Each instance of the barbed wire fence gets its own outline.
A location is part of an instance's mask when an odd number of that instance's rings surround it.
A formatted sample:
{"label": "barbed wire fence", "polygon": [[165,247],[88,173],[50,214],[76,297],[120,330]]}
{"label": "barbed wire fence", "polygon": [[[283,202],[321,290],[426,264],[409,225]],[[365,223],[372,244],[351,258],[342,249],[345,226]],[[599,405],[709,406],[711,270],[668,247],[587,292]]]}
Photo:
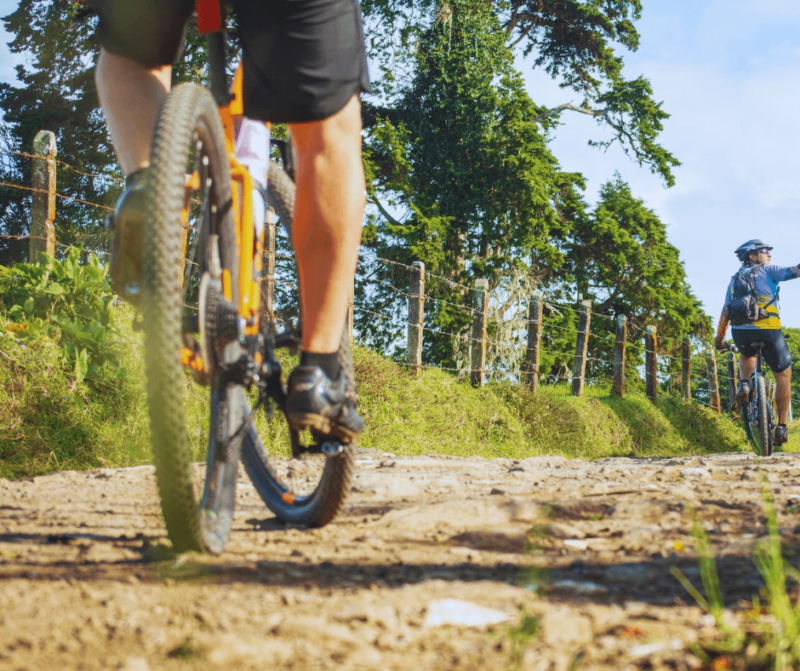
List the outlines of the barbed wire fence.
{"label": "barbed wire fence", "polygon": [[[85,253],[91,251],[102,257],[107,257],[106,247],[107,235],[85,236],[84,245],[80,248],[57,241],[55,229],[56,206],[59,201],[87,208],[103,217],[114,208],[86,198],[59,192],[56,186],[56,171],[58,167],[84,177],[109,183],[124,183],[123,179],[114,175],[87,172],[56,158],[57,152],[55,135],[50,131],[39,131],[34,138],[32,153],[14,150],[6,146],[0,146],[0,157],[6,165],[9,159],[16,157],[31,160],[31,185],[12,181],[12,177],[0,178],[0,189],[10,189],[22,192],[31,197],[29,235],[0,234],[0,239],[8,241],[29,240],[29,259],[36,260],[43,253],[53,256],[57,247],[63,249],[69,248],[78,249]],[[13,170],[7,170],[5,174],[12,175]]]}
{"label": "barbed wire fence", "polygon": [[[542,386],[569,384],[573,395],[581,396],[587,386],[610,385],[612,394],[622,398],[631,387],[643,388],[648,398],[656,403],[659,391],[677,386],[677,371],[680,367],[680,388],[683,401],[695,402],[717,413],[734,410],[738,376],[733,353],[718,353],[694,337],[671,338],[658,333],[655,326],[632,326],[626,315],[596,313],[591,302],[570,303],[540,289],[536,280],[522,272],[508,277],[503,285],[491,288],[484,278],[467,285],[453,278],[429,272],[421,261],[406,263],[367,253],[360,259],[356,281],[360,288],[359,299],[351,298],[349,321],[352,335],[366,344],[377,339],[393,346],[393,359],[416,376],[426,369],[439,369],[478,386],[501,382],[525,385],[535,394]],[[30,259],[36,259],[42,251],[53,256],[55,248],[87,250],[58,242],[55,237],[56,198],[109,212],[109,206],[56,192],[55,165],[92,178],[114,179],[108,176],[88,173],[56,159],[54,134],[44,131],[36,135],[33,154],[5,149],[0,152],[32,160],[33,186],[0,181],[0,187],[17,189],[33,194],[30,235],[0,235],[3,239],[30,240]],[[284,314],[297,313],[298,283],[288,236],[277,241],[273,224],[265,269],[270,305],[282,306]],[[447,341],[454,356],[449,363],[426,352],[426,343]],[[449,315],[452,328],[442,327],[435,318],[444,311]],[[108,260],[109,254],[95,244],[90,251]],[[800,401],[800,395],[792,393],[792,401]]]}

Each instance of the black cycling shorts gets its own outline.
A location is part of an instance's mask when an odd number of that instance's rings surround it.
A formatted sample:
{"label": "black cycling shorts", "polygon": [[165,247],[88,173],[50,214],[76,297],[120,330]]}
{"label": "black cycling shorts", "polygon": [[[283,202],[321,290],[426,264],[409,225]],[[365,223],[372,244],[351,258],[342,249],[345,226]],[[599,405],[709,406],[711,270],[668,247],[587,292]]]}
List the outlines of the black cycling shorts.
{"label": "black cycling shorts", "polygon": [[[340,111],[354,94],[371,92],[368,74],[361,16],[357,0],[231,0],[242,42],[244,77],[243,103],[245,115],[251,118],[280,123],[296,123],[322,120]],[[186,25],[195,7],[195,0],[93,0],[93,6],[99,17],[97,32],[100,43],[105,49],[150,68],[173,64],[180,56]]]}
{"label": "black cycling shorts", "polygon": [[753,341],[762,341],[768,344],[762,351],[763,357],[773,372],[780,373],[792,367],[792,360],[784,334],[778,329],[752,329],[732,328],[732,334],[734,342],[744,357],[751,357],[757,354],[756,350],[749,344]]}

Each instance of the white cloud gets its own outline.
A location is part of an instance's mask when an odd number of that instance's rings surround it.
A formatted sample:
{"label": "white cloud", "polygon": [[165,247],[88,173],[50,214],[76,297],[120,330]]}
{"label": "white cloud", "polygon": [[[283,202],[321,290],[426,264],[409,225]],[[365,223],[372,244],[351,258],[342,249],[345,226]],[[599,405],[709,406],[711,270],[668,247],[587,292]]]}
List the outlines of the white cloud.
{"label": "white cloud", "polygon": [[762,18],[777,19],[794,19],[800,23],[800,4],[795,0],[753,0],[745,5],[745,11],[754,19]]}

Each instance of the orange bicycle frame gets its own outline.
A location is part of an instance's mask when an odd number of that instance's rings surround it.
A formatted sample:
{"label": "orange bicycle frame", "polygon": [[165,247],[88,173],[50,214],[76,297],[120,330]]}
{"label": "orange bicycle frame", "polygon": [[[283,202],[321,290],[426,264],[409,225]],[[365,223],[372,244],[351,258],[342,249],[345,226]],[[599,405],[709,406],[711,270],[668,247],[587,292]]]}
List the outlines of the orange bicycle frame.
{"label": "orange bicycle frame", "polygon": [[[241,62],[235,75],[232,88],[228,88],[225,72],[225,31],[226,9],[225,3],[218,0],[196,0],[198,27],[201,33],[208,35],[209,57],[209,70],[212,92],[219,106],[219,112],[224,126],[232,183],[232,210],[235,222],[236,244],[239,251],[239,314],[245,321],[247,335],[257,334],[259,327],[260,287],[263,259],[264,230],[256,239],[253,208],[253,180],[247,168],[236,160],[235,147],[236,125],[243,115],[242,82],[243,77]],[[224,296],[230,301],[233,294],[230,273],[224,269],[222,282]]]}

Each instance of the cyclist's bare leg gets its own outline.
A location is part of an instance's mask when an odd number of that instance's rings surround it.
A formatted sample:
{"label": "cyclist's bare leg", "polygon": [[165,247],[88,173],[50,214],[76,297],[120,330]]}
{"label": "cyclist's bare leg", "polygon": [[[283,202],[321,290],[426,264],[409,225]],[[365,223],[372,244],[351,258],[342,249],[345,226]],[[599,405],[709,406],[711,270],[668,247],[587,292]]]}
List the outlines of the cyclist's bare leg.
{"label": "cyclist's bare leg", "polygon": [[365,204],[365,180],[361,155],[361,110],[359,97],[355,94],[340,112],[322,121],[289,125],[298,156],[295,210],[292,233],[298,264],[303,321],[302,349],[307,352],[326,354],[338,351],[350,294],[352,290],[361,236],[361,227]]}
{"label": "cyclist's bare leg", "polygon": [[792,368],[791,367],[780,373],[774,373],[776,381],[775,400],[777,408],[778,420],[778,424],[786,424],[788,420],[788,416],[791,400],[791,392]]}
{"label": "cyclist's bare leg", "polygon": [[757,356],[748,357],[741,355],[739,360],[740,380],[744,380],[748,381],[755,371],[757,363]]}
{"label": "cyclist's bare leg", "polygon": [[123,172],[127,175],[149,166],[152,138],[159,110],[170,90],[171,82],[171,65],[149,70],[129,59],[101,49],[96,66],[95,77],[99,98],[112,136],[115,152]]}

